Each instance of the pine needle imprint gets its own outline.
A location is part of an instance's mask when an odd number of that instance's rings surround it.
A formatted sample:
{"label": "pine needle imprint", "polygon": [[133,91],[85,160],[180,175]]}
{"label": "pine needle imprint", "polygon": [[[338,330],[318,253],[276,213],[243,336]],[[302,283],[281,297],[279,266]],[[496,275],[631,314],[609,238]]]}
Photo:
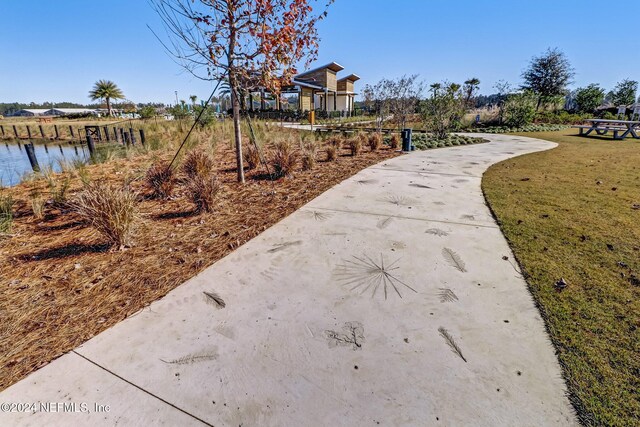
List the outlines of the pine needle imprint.
{"label": "pine needle imprint", "polygon": [[225,308],[226,304],[224,300],[216,293],[215,292],[211,292],[203,291],[203,293],[205,297],[206,302],[215,306],[218,308]]}
{"label": "pine needle imprint", "polygon": [[427,185],[415,183],[411,183],[413,184],[409,184],[409,186],[419,188],[428,189],[432,189],[434,188]]}
{"label": "pine needle imprint", "polygon": [[356,182],[361,185],[366,185],[373,184],[379,182],[375,179],[363,179],[361,180],[357,180]]}
{"label": "pine needle imprint", "polygon": [[475,220],[475,216],[474,215],[470,215],[466,214],[461,216],[462,219],[471,220]]}
{"label": "pine needle imprint", "polygon": [[398,206],[411,206],[413,203],[413,201],[405,196],[393,194],[388,196],[384,199],[385,202]]}
{"label": "pine needle imprint", "polygon": [[386,228],[392,221],[393,219],[393,217],[390,217],[382,219],[376,224],[377,228],[382,229]]}
{"label": "pine needle imprint", "polygon": [[177,359],[167,360],[159,359],[163,362],[167,364],[172,364],[183,365],[201,362],[207,361],[214,360],[218,358],[217,352],[213,352],[203,353],[198,353],[184,356]]}
{"label": "pine needle imprint", "polygon": [[425,233],[431,234],[440,237],[448,236],[450,234],[449,233],[443,230],[436,228],[431,228],[425,231]]}
{"label": "pine needle imprint", "polygon": [[296,246],[302,244],[302,241],[293,241],[289,242],[285,242],[280,244],[273,245],[273,248],[268,250],[267,252],[272,253],[274,253],[285,249],[291,246]]}
{"label": "pine needle imprint", "polygon": [[307,214],[311,216],[315,221],[324,221],[328,219],[332,216],[330,213],[321,212],[317,211],[307,211]]}
{"label": "pine needle imprint", "polygon": [[448,263],[461,272],[467,272],[465,263],[457,253],[451,249],[445,247],[442,251],[443,256]]}
{"label": "pine needle imprint", "polygon": [[445,340],[447,344],[455,354],[457,354],[461,359],[467,363],[467,361],[458,345],[457,344],[454,339],[448,331],[443,327],[439,327],[438,330],[440,334]]}
{"label": "pine needle imprint", "polygon": [[353,256],[353,260],[344,260],[344,264],[338,267],[338,270],[334,273],[343,286],[349,286],[351,291],[359,291],[361,295],[368,291],[371,291],[371,298],[375,297],[376,294],[380,288],[384,295],[384,299],[387,300],[389,292],[393,290],[402,299],[402,295],[399,289],[406,288],[416,293],[415,289],[402,281],[398,277],[390,272],[399,269],[396,265],[400,258],[389,264],[385,264],[384,256],[381,254],[379,263],[366,255],[359,257]]}
{"label": "pine needle imprint", "polygon": [[326,330],[325,335],[328,340],[329,346],[331,348],[338,346],[352,346],[353,351],[361,349],[365,340],[364,333],[364,328],[361,322],[353,321],[351,322],[346,322],[342,329],[344,333],[337,332],[332,330]]}
{"label": "pine needle imprint", "polygon": [[447,288],[439,288],[440,292],[438,293],[440,300],[441,303],[458,301],[458,297],[457,296],[451,289]]}

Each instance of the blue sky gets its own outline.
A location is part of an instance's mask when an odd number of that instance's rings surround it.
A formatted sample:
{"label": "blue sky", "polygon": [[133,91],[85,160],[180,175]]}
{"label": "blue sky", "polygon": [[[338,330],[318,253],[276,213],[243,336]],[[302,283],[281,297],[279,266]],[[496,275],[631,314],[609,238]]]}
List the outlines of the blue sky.
{"label": "blue sky", "polygon": [[[518,85],[521,72],[533,55],[538,55],[550,47],[557,47],[565,52],[576,70],[574,87],[596,82],[608,89],[624,78],[640,79],[640,39],[634,23],[640,15],[640,2],[636,0],[620,0],[609,3],[591,0],[337,0],[319,29],[321,37],[319,64],[334,61],[346,67],[344,73],[356,73],[362,77],[356,89],[385,77],[417,73],[428,83],[445,80],[461,82],[472,76],[481,79],[481,93],[492,93],[494,83],[501,78]],[[162,32],[162,24],[146,0],[34,0],[28,1],[0,0],[0,102],[63,101],[88,103],[87,93],[97,79],[113,79],[123,90],[127,98],[135,102],[173,102],[177,89],[179,98],[186,100],[191,93],[203,99],[212,88],[211,83],[200,81],[182,71],[166,54],[146,25]]]}

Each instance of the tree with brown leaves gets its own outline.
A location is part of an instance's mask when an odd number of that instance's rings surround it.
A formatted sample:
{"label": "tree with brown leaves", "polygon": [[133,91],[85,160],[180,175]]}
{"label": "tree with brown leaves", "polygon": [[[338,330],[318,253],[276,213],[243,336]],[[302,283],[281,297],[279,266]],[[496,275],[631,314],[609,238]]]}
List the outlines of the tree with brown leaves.
{"label": "tree with brown leaves", "polygon": [[287,85],[297,72],[296,65],[304,60],[305,67],[317,57],[319,41],[316,24],[327,15],[326,9],[333,0],[327,0],[325,10],[318,14],[314,14],[315,0],[152,0],[155,9],[165,24],[168,41],[162,43],[182,66],[196,77],[207,80],[227,80],[231,89],[238,181],[244,182],[242,147],[240,127],[240,90],[262,87],[278,95],[282,86]]}

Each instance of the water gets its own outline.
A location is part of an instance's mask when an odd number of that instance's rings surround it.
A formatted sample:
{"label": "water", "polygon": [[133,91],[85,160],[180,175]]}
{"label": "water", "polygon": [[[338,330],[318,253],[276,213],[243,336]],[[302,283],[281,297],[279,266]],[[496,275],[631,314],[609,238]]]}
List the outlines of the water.
{"label": "water", "polygon": [[[10,140],[10,141],[0,141],[0,183],[3,186],[12,186],[18,184],[22,177],[33,171],[25,150],[23,141]],[[46,144],[34,144],[34,150],[41,169],[49,167],[58,172],[60,171],[60,161],[70,162],[75,159],[88,159],[88,151],[86,147],[82,146],[51,142]]]}

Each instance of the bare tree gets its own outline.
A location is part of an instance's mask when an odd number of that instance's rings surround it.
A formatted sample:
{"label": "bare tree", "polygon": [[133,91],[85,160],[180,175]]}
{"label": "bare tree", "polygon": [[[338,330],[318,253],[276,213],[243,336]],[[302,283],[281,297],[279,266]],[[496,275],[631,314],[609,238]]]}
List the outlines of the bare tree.
{"label": "bare tree", "polygon": [[418,74],[408,76],[404,75],[396,79],[390,79],[384,78],[374,85],[366,85],[363,91],[364,104],[376,112],[376,125],[380,133],[384,121],[390,116],[393,116],[394,121],[403,129],[409,116],[417,112],[417,108],[425,85],[417,80]]}
{"label": "bare tree", "polygon": [[[326,10],[314,15],[312,4],[314,0],[151,0],[154,8],[162,20],[167,34],[165,38],[158,38],[181,66],[200,79],[221,81],[227,78],[231,91],[238,180],[244,182],[242,147],[240,127],[240,93],[250,85],[259,85],[277,94],[282,86],[288,84],[296,72],[296,64],[306,59],[305,67],[317,57],[318,45],[317,22],[326,16]],[[328,5],[334,0],[328,0]]]}

